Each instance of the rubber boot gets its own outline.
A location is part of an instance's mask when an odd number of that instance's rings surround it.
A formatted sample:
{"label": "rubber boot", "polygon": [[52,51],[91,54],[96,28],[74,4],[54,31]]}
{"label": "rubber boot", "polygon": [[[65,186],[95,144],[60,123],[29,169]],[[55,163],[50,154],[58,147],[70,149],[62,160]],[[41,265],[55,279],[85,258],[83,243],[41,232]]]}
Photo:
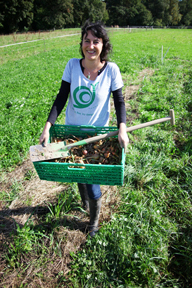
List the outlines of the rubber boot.
{"label": "rubber boot", "polygon": [[86,210],[90,209],[89,208],[89,199],[87,189],[86,184],[82,183],[78,183],[78,187],[82,201],[83,205],[83,209]]}
{"label": "rubber boot", "polygon": [[100,199],[94,200],[89,198],[89,202],[90,216],[89,233],[90,236],[93,237],[94,237],[96,233],[97,233],[99,229],[98,230],[99,215],[101,207],[101,199],[102,197],[98,198]]}

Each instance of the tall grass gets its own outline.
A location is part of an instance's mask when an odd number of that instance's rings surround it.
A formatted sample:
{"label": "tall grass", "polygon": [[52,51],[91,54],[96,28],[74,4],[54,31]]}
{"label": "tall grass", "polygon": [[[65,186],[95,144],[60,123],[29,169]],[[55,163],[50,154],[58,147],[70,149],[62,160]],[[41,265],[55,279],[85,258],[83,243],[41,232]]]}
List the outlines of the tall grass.
{"label": "tall grass", "polygon": [[[58,274],[50,276],[51,287],[190,287],[192,281],[192,229],[192,130],[191,126],[192,114],[192,70],[191,66],[192,52],[191,48],[192,36],[190,30],[153,30],[131,34],[124,30],[117,33],[110,33],[114,51],[110,58],[119,65],[125,83],[124,94],[127,86],[139,85],[137,92],[126,100],[131,107],[127,114],[127,126],[140,123],[166,116],[171,108],[175,110],[176,124],[173,128],[168,122],[129,133],[130,143],[126,157],[124,187],[118,187],[121,198],[118,211],[113,214],[110,222],[101,224],[101,229],[94,239],[89,239],[78,252],[71,252],[70,272],[65,274],[62,269]],[[69,58],[80,57],[78,53],[79,45],[76,37],[76,43],[67,40],[65,45],[57,47],[54,41],[55,48],[16,60],[11,59],[1,66],[1,94],[2,112],[0,118],[2,135],[0,145],[2,170],[7,171],[27,157],[29,146],[37,143],[52,103],[59,88],[63,70]],[[7,273],[16,270],[20,271],[20,284],[24,281],[29,265],[46,268],[49,259],[55,257],[64,262],[62,248],[68,235],[61,228],[62,226],[70,228],[72,224],[67,218],[73,210],[78,208],[76,204],[78,199],[77,189],[72,185],[67,192],[58,196],[57,203],[50,203],[41,219],[41,224],[35,225],[30,219],[21,229],[18,225],[16,235],[12,235],[3,255],[8,267]],[[46,284],[43,272],[34,275]],[[142,70],[146,71],[141,80],[138,75]],[[63,122],[64,113],[58,119],[59,124]],[[163,65],[161,57],[162,45],[164,53]],[[146,72],[150,70],[154,71],[150,77]]]}

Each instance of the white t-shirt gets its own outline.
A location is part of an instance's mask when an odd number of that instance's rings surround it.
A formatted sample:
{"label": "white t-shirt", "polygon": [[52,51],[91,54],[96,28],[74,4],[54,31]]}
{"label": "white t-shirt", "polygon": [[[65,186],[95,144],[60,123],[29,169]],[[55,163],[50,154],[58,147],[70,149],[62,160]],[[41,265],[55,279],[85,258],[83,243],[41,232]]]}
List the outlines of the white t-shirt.
{"label": "white t-shirt", "polygon": [[72,58],[67,64],[63,74],[62,80],[63,80],[71,84],[70,87],[70,93],[68,105],[66,110],[66,114],[65,125],[83,125],[104,126],[108,126],[110,110],[110,98],[111,92],[123,87],[123,83],[119,68],[115,63],[108,62],[104,70],[98,75],[94,81],[89,79],[83,74],[80,63],[80,59]]}

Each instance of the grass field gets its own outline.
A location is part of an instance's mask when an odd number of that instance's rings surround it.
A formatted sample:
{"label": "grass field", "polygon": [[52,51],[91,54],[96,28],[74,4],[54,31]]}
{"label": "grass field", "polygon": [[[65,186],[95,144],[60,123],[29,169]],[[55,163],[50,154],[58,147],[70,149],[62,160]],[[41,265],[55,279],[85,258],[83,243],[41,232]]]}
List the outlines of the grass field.
{"label": "grass field", "polygon": [[[127,127],[167,116],[171,108],[175,110],[176,123],[174,127],[167,122],[133,132],[129,134],[130,142],[126,156],[124,187],[102,187],[103,197],[103,208],[100,219],[101,228],[97,236],[93,239],[86,238],[85,228],[88,220],[87,214],[82,211],[76,183],[46,183],[39,180],[33,167],[29,160],[29,147],[37,143],[51,107],[59,88],[64,68],[68,60],[73,57],[79,57],[79,36],[54,38],[61,35],[59,31],[51,32],[51,36],[40,41],[0,48],[1,69],[0,96],[2,111],[0,116],[1,134],[0,149],[1,163],[0,226],[0,250],[1,254],[0,271],[0,287],[157,287],[191,287],[192,279],[192,128],[192,31],[183,29],[177,30],[146,30],[130,33],[128,29],[116,30],[109,31],[113,49],[110,60],[117,63],[121,71],[124,83],[123,91],[127,109]],[[22,38],[1,36],[0,45],[5,45],[22,41]],[[116,125],[115,113],[112,109],[109,125]],[[56,123],[64,123],[64,110]]]}

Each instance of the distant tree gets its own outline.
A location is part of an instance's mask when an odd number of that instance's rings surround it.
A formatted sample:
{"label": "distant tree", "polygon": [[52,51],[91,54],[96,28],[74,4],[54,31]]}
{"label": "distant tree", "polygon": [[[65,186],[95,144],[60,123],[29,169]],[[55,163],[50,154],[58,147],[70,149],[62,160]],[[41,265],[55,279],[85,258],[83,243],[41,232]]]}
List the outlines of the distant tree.
{"label": "distant tree", "polygon": [[[107,10],[109,14],[109,18],[107,22],[108,25],[116,25],[123,26],[127,25],[128,19],[129,6],[130,6],[129,0],[127,1],[123,0],[119,0],[118,2],[115,0],[105,0]],[[131,11],[130,12],[131,14]]]}
{"label": "distant tree", "polygon": [[181,19],[181,15],[179,9],[179,0],[145,0],[143,1],[145,5],[151,12],[153,16],[154,25],[177,25]]}
{"label": "distant tree", "polygon": [[170,22],[171,25],[177,25],[180,21],[182,16],[179,12],[179,0],[170,0],[169,4],[169,8]]}
{"label": "distant tree", "polygon": [[107,8],[109,15],[109,19],[108,24],[111,25],[127,26],[128,25],[151,25],[153,22],[151,13],[142,2],[141,0],[132,0],[134,1],[128,0],[119,0],[118,3],[114,0],[106,0]]}
{"label": "distant tree", "polygon": [[106,3],[102,2],[104,1],[98,0],[92,0],[94,1],[90,1],[90,8],[89,15],[87,15],[88,17],[89,18],[94,22],[99,20],[105,23],[108,19],[109,18],[108,13],[106,9]]}
{"label": "distant tree", "polygon": [[149,26],[153,24],[153,19],[152,14],[146,7],[146,6],[141,3],[138,3],[136,7],[135,5],[136,12],[134,16],[130,21],[132,25]]}
{"label": "distant tree", "polygon": [[145,0],[144,3],[147,9],[152,13],[153,21],[154,25],[161,26],[166,25],[169,20],[169,15],[168,11],[169,7],[169,0]]}
{"label": "distant tree", "polygon": [[[2,13],[2,9],[1,9],[0,10],[1,11],[0,14],[0,31],[3,29],[4,25],[4,15]],[[1,8],[1,2],[0,3],[0,9]]]}
{"label": "distant tree", "polygon": [[53,28],[57,29],[71,26],[73,22],[73,7],[72,0],[35,0],[34,9],[34,19],[33,26],[34,30],[40,30],[53,29]]}
{"label": "distant tree", "polygon": [[182,16],[180,23],[187,26],[192,26],[192,0],[183,0],[179,2],[179,9]]}
{"label": "distant tree", "polygon": [[34,19],[33,26],[34,30],[42,30],[55,28],[72,27],[77,27],[81,26],[84,22],[88,18],[93,21],[100,20],[105,23],[108,18],[108,14],[106,9],[106,5],[103,1],[99,0],[95,0],[91,1],[87,0],[35,0],[34,9]]}
{"label": "distant tree", "polygon": [[84,12],[86,4],[87,4],[89,3],[85,3],[88,1],[80,0],[74,0],[72,1],[73,7],[73,27],[80,27],[82,25],[84,17]]}
{"label": "distant tree", "polygon": [[94,22],[99,20],[100,22],[101,20],[104,24],[108,19],[108,13],[106,9],[106,3],[100,0],[96,0],[88,1],[90,0],[85,0],[84,3],[83,10],[84,14],[83,12],[82,24],[83,22],[84,24],[85,20],[89,19]]}
{"label": "distant tree", "polygon": [[30,28],[30,26],[33,20],[33,4],[34,0],[27,1],[25,0],[7,0],[5,1],[0,1],[0,29],[5,33],[9,33],[19,31]]}
{"label": "distant tree", "polygon": [[113,5],[113,1],[107,0],[106,2],[107,10],[109,14],[109,18],[107,22],[107,23],[109,26],[114,25],[119,25],[121,26],[126,25],[126,19],[125,19],[127,12],[127,8],[121,5],[121,1],[119,1],[118,5]]}

